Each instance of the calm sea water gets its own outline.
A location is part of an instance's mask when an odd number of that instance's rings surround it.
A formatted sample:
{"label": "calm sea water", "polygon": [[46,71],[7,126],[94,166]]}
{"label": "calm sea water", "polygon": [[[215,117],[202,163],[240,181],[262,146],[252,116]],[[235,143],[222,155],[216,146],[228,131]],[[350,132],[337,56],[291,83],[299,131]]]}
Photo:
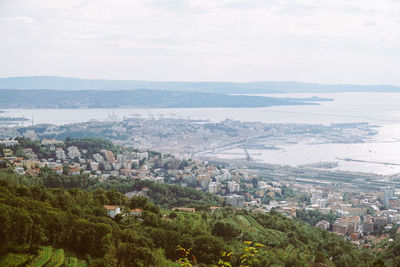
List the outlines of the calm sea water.
{"label": "calm sea water", "polygon": [[[311,94],[296,94],[268,95],[268,96],[291,97],[308,97],[315,96],[332,98],[336,101],[323,102],[319,105],[313,106],[280,106],[264,108],[200,108],[190,109],[186,108],[178,109],[116,109],[112,110],[98,109],[7,109],[2,116],[33,118],[34,124],[41,123],[63,124],[88,121],[94,119],[101,121],[109,120],[113,113],[117,119],[139,115],[143,117],[168,117],[198,119],[208,119],[212,121],[220,121],[227,118],[245,121],[252,121],[292,123],[324,124],[350,122],[368,122],[373,125],[381,126],[378,134],[363,144],[316,144],[302,143],[286,146],[279,150],[251,150],[255,159],[269,163],[285,164],[293,166],[321,161],[338,161],[339,165],[336,169],[385,174],[393,174],[400,173],[400,166],[385,164],[350,162],[337,160],[337,158],[350,158],[378,162],[386,162],[400,164],[400,142],[396,142],[400,137],[400,93],[315,93]],[[232,154],[221,154],[220,157],[232,157]]]}

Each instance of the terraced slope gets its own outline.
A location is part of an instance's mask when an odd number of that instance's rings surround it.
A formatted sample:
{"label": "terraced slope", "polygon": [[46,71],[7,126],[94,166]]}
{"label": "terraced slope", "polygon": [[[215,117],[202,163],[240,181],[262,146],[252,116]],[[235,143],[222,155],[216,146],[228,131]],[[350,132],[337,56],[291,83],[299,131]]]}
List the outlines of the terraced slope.
{"label": "terraced slope", "polygon": [[33,262],[29,265],[27,266],[34,267],[40,267],[44,266],[48,263],[50,262],[52,255],[52,247],[50,246],[44,246],[46,247],[42,247],[38,255]]}

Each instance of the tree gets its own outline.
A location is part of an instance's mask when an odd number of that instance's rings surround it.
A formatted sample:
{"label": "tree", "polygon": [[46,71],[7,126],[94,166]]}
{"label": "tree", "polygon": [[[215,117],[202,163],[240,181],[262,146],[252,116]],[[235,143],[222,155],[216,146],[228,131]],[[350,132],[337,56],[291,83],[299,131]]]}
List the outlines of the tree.
{"label": "tree", "polygon": [[240,230],[231,223],[226,221],[217,221],[214,226],[212,232],[213,235],[219,236],[225,238],[232,238],[236,237],[240,234]]}

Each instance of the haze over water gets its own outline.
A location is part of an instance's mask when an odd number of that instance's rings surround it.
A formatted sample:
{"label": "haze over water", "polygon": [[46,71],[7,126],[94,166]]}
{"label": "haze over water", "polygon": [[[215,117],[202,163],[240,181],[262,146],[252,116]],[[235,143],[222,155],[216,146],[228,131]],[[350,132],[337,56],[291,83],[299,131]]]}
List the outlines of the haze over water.
{"label": "haze over water", "polygon": [[[5,110],[4,116],[34,118],[34,123],[50,123],[59,125],[63,124],[88,121],[92,119],[104,121],[109,119],[108,115],[113,112],[120,119],[136,114],[140,114],[144,117],[149,117],[149,113],[158,118],[160,113],[165,117],[200,119],[207,119],[217,122],[228,118],[243,121],[259,121],[269,123],[300,123],[328,125],[332,123],[359,122],[368,122],[372,125],[381,126],[376,129],[380,132],[364,143],[356,144],[321,144],[299,143],[295,145],[288,145],[279,150],[250,150],[256,160],[268,163],[285,164],[293,166],[322,161],[339,161],[339,166],[335,169],[352,171],[371,172],[382,174],[393,174],[400,173],[400,166],[368,163],[341,161],[336,158],[348,158],[378,162],[387,162],[400,164],[400,144],[397,140],[400,136],[400,93],[320,93],[304,94],[297,94],[267,95],[277,97],[308,97],[315,96],[332,98],[336,101],[323,102],[319,105],[311,106],[278,106],[262,108],[208,108],[154,109],[116,109],[112,110],[98,109],[11,109]],[[239,155],[221,154],[221,157],[243,157]]]}

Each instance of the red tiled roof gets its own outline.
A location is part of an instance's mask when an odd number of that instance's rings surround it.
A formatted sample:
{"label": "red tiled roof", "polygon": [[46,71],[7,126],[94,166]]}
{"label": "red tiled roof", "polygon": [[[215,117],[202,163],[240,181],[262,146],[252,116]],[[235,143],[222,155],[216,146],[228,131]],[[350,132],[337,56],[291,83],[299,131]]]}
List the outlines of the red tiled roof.
{"label": "red tiled roof", "polygon": [[116,205],[104,205],[104,208],[108,210],[115,210],[119,207]]}
{"label": "red tiled roof", "polygon": [[195,212],[195,209],[193,208],[177,207],[172,209],[173,210],[184,211],[191,212]]}
{"label": "red tiled roof", "polygon": [[131,209],[130,213],[131,212],[142,212],[142,209]]}

